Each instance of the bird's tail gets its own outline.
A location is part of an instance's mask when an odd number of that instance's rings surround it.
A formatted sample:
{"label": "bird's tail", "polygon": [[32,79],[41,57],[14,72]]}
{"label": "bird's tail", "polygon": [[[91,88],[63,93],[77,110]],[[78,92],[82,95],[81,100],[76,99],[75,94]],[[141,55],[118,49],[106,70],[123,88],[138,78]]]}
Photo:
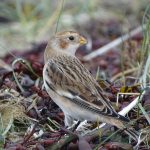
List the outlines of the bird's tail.
{"label": "bird's tail", "polygon": [[123,121],[121,121],[116,124],[120,126],[118,126],[119,128],[124,130],[126,134],[128,134],[133,140],[138,141],[140,133],[139,135],[138,131],[135,130],[132,126],[128,124],[129,122],[129,120],[125,117],[121,115],[119,115],[119,119]]}
{"label": "bird's tail", "polygon": [[139,133],[135,130],[132,128],[124,128],[125,133],[127,134],[133,139],[138,142],[139,137]]}

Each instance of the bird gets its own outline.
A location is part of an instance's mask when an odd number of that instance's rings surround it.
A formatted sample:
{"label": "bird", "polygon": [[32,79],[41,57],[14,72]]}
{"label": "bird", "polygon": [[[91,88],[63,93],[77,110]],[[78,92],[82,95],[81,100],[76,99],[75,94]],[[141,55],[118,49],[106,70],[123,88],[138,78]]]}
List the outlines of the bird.
{"label": "bird", "polygon": [[63,31],[57,33],[51,37],[46,47],[44,54],[44,60],[45,64],[43,70],[43,79],[45,88],[47,92],[53,101],[60,107],[64,114],[64,120],[65,126],[71,126],[74,120],[78,120],[81,121],[85,120],[95,122],[100,121],[98,122],[102,122],[118,127],[116,128],[122,129],[135,140],[137,141],[138,137],[137,133],[131,129],[126,126],[130,120],[125,117],[118,114],[112,106],[110,101],[108,97],[104,93],[104,91],[90,72],[80,61],[75,55],[77,50],[80,46],[84,45],[88,42],[86,38],[78,32],[74,31]]}

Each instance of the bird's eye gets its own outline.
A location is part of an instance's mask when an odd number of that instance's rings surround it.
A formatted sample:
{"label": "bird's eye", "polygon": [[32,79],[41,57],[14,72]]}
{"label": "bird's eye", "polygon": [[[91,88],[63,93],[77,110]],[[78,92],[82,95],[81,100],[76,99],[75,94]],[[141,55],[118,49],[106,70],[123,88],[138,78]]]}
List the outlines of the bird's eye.
{"label": "bird's eye", "polygon": [[71,36],[70,35],[69,40],[73,41],[75,39],[73,38],[75,37]]}

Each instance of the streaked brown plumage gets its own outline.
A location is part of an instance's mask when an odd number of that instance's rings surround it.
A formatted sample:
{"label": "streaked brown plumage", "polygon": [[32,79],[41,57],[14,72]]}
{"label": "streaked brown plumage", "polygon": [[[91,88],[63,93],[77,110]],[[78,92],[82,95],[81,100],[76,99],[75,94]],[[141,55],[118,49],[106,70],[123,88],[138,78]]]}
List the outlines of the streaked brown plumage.
{"label": "streaked brown plumage", "polygon": [[[84,120],[95,121],[99,120],[100,122],[104,122],[118,127],[122,129],[126,128],[125,125],[128,121],[128,119],[118,114],[113,108],[109,100],[103,93],[104,93],[102,89],[99,85],[94,78],[81,62],[75,57],[75,53],[78,47],[86,43],[87,41],[86,39],[76,32],[71,31],[62,32],[57,34],[53,37],[50,40],[44,54],[45,64],[44,68],[43,73],[44,84],[47,91],[55,103],[61,108],[64,113],[65,117],[65,126],[71,126],[74,119],[80,120],[80,121]],[[135,139],[137,135],[130,131],[125,130]]]}

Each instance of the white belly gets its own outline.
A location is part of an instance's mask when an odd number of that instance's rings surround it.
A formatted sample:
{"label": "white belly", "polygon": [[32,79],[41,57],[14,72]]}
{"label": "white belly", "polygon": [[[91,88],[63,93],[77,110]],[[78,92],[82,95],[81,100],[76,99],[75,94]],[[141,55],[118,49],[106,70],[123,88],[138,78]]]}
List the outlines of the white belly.
{"label": "white belly", "polygon": [[85,109],[77,105],[68,99],[65,98],[57,94],[48,88],[46,84],[45,87],[48,93],[52,99],[62,110],[65,114],[67,114],[73,118],[81,121],[85,120],[92,121],[99,121],[103,122],[104,121],[102,116],[100,116],[100,115],[90,111],[90,110]]}
{"label": "white belly", "polygon": [[[45,69],[46,71],[46,67],[45,65],[43,72],[44,84],[47,91],[49,95],[56,104],[61,108],[64,113],[70,116],[75,119],[82,121],[84,120],[93,121],[97,121],[104,122],[104,117],[103,115],[97,114],[87,109],[81,107],[74,103],[70,100],[64,97],[59,95],[48,87],[49,86],[45,83],[45,79],[47,79],[48,78],[49,83],[50,81],[51,80],[44,74],[46,74]],[[108,121],[107,120],[105,115],[105,117],[105,122],[108,122],[109,122],[109,118]]]}

